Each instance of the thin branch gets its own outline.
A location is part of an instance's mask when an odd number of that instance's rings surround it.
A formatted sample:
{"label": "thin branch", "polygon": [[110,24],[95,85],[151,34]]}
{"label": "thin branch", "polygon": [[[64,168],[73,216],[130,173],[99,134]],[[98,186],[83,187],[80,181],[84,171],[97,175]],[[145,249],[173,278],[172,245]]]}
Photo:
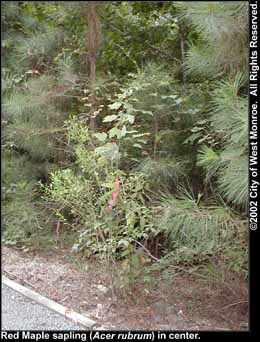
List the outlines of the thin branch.
{"label": "thin branch", "polygon": [[163,52],[161,49],[157,48],[154,46],[150,44],[149,43],[149,47],[159,54],[162,56],[160,57],[162,57],[173,60],[179,63],[182,62],[177,58],[175,57],[170,54]]}
{"label": "thin branch", "polygon": [[244,303],[248,303],[248,301],[240,301],[238,302],[232,303],[221,308],[218,310],[223,310],[236,305]]}
{"label": "thin branch", "polygon": [[15,130],[18,131],[27,132],[31,134],[32,135],[37,135],[48,134],[52,134],[58,132],[67,131],[67,128],[48,129],[29,129],[17,127],[15,127]]}
{"label": "thin branch", "polygon": [[152,255],[146,247],[136,240],[132,240],[135,242],[141,247],[142,247],[147,254],[154,260],[158,262],[161,260],[157,258]]}

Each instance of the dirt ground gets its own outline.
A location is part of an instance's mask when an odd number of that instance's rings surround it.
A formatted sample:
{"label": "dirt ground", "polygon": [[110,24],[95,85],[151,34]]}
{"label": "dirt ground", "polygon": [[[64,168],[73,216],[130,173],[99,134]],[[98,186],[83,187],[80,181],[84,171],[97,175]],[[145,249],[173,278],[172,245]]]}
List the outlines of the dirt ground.
{"label": "dirt ground", "polygon": [[221,282],[207,282],[193,275],[185,275],[181,274],[169,277],[167,281],[160,276],[153,281],[153,285],[141,286],[136,285],[127,296],[113,296],[109,287],[106,267],[96,261],[92,261],[87,264],[79,259],[70,257],[70,253],[64,249],[50,252],[35,252],[2,246],[2,274],[47,297],[96,321],[100,324],[110,329],[149,330],[248,330],[248,302],[247,285],[244,280],[231,278]]}

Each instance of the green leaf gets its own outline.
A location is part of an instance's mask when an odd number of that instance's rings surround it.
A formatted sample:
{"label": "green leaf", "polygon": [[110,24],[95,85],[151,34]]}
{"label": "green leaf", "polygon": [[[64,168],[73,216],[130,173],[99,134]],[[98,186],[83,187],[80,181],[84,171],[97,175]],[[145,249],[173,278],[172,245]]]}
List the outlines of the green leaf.
{"label": "green leaf", "polygon": [[125,124],[122,128],[121,133],[121,137],[124,137],[126,135],[127,131]]}
{"label": "green leaf", "polygon": [[137,255],[133,255],[131,259],[131,262],[134,268],[138,269],[140,266],[139,259]]}
{"label": "green leaf", "polygon": [[154,115],[152,111],[142,110],[138,110],[143,114],[147,114],[153,116]]}
{"label": "green leaf", "polygon": [[133,134],[133,138],[134,138],[142,137],[150,134],[145,133],[140,133],[138,134]]}
{"label": "green leaf", "polygon": [[116,102],[108,106],[110,109],[118,110],[121,106],[123,104],[120,102]]}
{"label": "green leaf", "polygon": [[119,158],[119,149],[117,144],[115,143],[108,143],[103,146],[95,148],[95,151],[96,153],[105,157],[112,160],[112,159],[116,159]]}
{"label": "green leaf", "polygon": [[192,134],[183,142],[184,144],[191,143],[191,144],[195,142],[194,141],[200,137],[201,137],[201,133],[194,133]]}
{"label": "green leaf", "polygon": [[135,118],[134,115],[132,115],[128,114],[126,117],[127,121],[131,124],[133,124],[135,122]]}
{"label": "green leaf", "polygon": [[184,101],[180,98],[176,100],[176,102],[175,100],[176,104],[179,104]]}
{"label": "green leaf", "polygon": [[199,127],[196,126],[190,130],[195,133],[196,132],[202,131],[204,128],[203,127]]}
{"label": "green leaf", "polygon": [[93,135],[101,142],[104,142],[107,138],[107,134],[103,132],[104,133],[97,133]]}
{"label": "green leaf", "polygon": [[165,106],[164,104],[156,104],[152,106],[154,108],[158,110],[162,110],[166,107]]}
{"label": "green leaf", "polygon": [[135,147],[142,149],[143,147],[143,146],[137,143],[136,143],[132,146]]}
{"label": "green leaf", "polygon": [[109,137],[112,138],[116,136],[118,139],[121,137],[121,130],[117,129],[119,128],[114,127],[113,128],[109,130]]}
{"label": "green leaf", "polygon": [[116,115],[108,115],[110,116],[106,116],[103,120],[104,123],[109,122],[110,122],[114,121],[118,119],[118,116]]}
{"label": "green leaf", "polygon": [[124,239],[121,239],[120,241],[119,239],[118,246],[122,246],[121,245],[127,248],[129,245],[129,241]]}
{"label": "green leaf", "polygon": [[114,189],[114,182],[104,182],[106,183],[101,183],[101,186],[106,188],[113,189]]}
{"label": "green leaf", "polygon": [[175,99],[177,98],[177,95],[165,95],[164,97],[164,95],[160,97],[163,99],[168,99],[166,98]]}
{"label": "green leaf", "polygon": [[126,108],[127,113],[131,113],[136,111],[133,106],[133,105],[129,103],[125,103],[124,106],[125,110]]}
{"label": "green leaf", "polygon": [[130,213],[132,214],[128,215],[127,220],[127,226],[129,227],[133,227],[136,222],[136,217],[135,213]]}
{"label": "green leaf", "polygon": [[208,122],[208,120],[201,120],[196,123],[202,125]]}

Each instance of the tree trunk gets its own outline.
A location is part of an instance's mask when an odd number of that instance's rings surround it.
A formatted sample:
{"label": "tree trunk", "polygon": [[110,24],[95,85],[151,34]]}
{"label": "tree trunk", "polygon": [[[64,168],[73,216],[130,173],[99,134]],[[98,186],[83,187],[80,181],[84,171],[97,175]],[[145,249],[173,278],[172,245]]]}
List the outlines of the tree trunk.
{"label": "tree trunk", "polygon": [[182,67],[182,81],[184,85],[186,79],[185,76],[185,69],[184,65],[185,57],[185,42],[184,35],[181,31],[181,38],[180,45],[181,51]]}
{"label": "tree trunk", "polygon": [[158,122],[156,117],[154,117],[154,137],[153,152],[153,159],[156,159],[157,158],[157,154],[158,138]]}
{"label": "tree trunk", "polygon": [[95,91],[96,73],[96,65],[97,51],[100,44],[100,23],[97,9],[98,5],[98,1],[89,1],[87,5],[87,20],[88,24],[87,39],[87,59],[88,57],[87,63],[89,66],[89,81],[91,93],[90,100],[91,105],[90,118],[90,127],[95,130],[96,123],[95,119],[96,103]]}

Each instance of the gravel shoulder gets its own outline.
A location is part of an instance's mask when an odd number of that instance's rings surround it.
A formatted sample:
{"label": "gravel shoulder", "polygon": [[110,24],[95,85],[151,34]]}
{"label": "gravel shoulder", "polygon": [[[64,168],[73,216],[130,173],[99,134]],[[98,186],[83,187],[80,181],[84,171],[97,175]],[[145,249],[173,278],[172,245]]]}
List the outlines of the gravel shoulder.
{"label": "gravel shoulder", "polygon": [[83,327],[78,326],[65,319],[60,315],[58,314],[22,295],[2,283],[2,330],[84,330]]}
{"label": "gravel shoulder", "polygon": [[[123,298],[113,298],[109,290],[108,272],[105,266],[94,261],[72,260],[68,251],[62,250],[45,253],[37,251],[18,250],[10,247],[2,246],[2,271],[8,278],[17,282],[46,297],[95,321],[108,329],[142,330],[244,330],[247,326],[248,319],[247,290],[247,283],[239,279],[226,281],[218,285],[205,283],[189,275],[178,275],[170,278],[166,281],[158,278],[155,287],[138,284]],[[9,290],[6,296],[2,295],[2,299],[5,303],[3,307],[3,329],[15,329],[7,326],[8,306],[13,310],[12,299],[13,294],[8,296]],[[63,330],[66,322],[69,330],[71,325],[62,319],[58,324]],[[21,320],[28,324],[27,319],[15,318],[13,322],[20,325]],[[37,329],[59,329],[55,324],[54,328],[42,327]],[[19,311],[22,307],[13,314],[20,316]],[[29,312],[37,315],[38,310]],[[59,314],[50,313],[52,318]],[[32,307],[38,307],[33,303]],[[10,306],[6,301],[10,301]]]}

